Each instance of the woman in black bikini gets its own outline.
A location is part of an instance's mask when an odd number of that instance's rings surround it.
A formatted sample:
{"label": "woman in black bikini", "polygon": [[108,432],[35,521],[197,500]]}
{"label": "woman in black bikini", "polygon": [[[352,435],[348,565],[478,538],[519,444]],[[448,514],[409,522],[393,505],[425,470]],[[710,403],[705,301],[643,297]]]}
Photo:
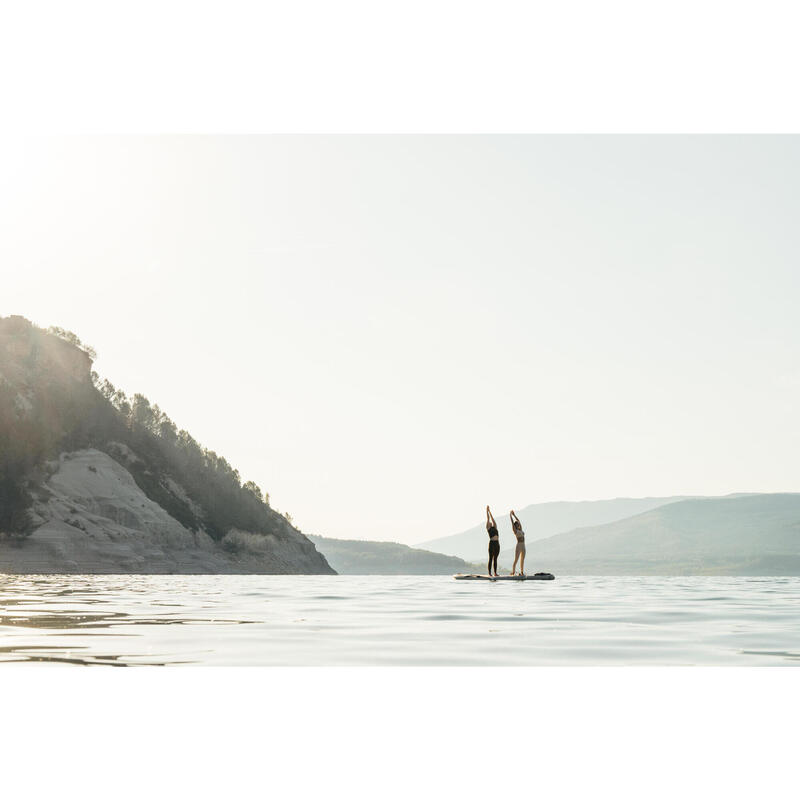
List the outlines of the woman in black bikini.
{"label": "woman in black bikini", "polygon": [[499,539],[499,535],[497,527],[488,505],[486,508],[487,517],[486,526],[489,537],[489,550],[488,573],[491,578],[492,572],[494,566],[494,577],[497,577],[497,560],[500,550]]}

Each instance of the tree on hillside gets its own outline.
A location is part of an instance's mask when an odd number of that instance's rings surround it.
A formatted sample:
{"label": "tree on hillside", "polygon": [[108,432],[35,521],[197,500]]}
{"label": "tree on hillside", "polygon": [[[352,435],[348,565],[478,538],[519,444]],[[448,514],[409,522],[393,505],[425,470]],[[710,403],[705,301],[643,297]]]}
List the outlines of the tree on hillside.
{"label": "tree on hillside", "polygon": [[97,355],[96,350],[92,347],[83,343],[77,335],[71,331],[62,328],[57,326],[52,326],[47,329],[47,332],[73,345],[87,354],[93,362],[97,359]]}
{"label": "tree on hillside", "polygon": [[260,501],[262,501],[262,493],[260,488],[254,481],[248,481],[243,484],[242,488],[246,491],[250,493]]}

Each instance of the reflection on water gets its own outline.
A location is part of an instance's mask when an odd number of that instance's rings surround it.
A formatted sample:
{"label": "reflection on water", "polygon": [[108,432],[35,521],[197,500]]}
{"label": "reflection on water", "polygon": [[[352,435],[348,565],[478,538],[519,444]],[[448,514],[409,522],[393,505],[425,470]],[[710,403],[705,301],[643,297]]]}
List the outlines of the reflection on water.
{"label": "reflection on water", "polygon": [[800,626],[796,624],[800,584],[799,578],[715,578],[559,577],[553,583],[461,583],[446,577],[260,576],[0,576],[0,662],[125,666],[190,664],[305,665],[416,665],[797,664],[800,660]]}

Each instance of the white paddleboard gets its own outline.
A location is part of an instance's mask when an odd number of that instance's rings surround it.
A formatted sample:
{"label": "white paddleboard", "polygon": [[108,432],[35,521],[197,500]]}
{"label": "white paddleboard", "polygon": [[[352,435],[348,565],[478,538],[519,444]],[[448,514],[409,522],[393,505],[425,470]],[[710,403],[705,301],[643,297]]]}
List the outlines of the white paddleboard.
{"label": "white paddleboard", "polygon": [[516,576],[507,575],[495,577],[486,575],[472,574],[458,574],[453,576],[457,580],[473,580],[496,581],[514,581],[537,580],[554,580],[555,576],[549,573],[543,573],[539,572],[532,575]]}

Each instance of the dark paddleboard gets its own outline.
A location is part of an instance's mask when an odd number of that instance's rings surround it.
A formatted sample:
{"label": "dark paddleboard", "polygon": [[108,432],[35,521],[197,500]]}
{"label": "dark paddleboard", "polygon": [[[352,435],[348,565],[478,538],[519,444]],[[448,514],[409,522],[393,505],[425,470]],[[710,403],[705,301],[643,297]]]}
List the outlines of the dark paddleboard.
{"label": "dark paddleboard", "polygon": [[550,573],[539,572],[532,575],[516,576],[507,575],[495,577],[486,575],[470,574],[459,574],[452,576],[457,580],[473,580],[496,581],[507,581],[544,580],[554,580],[555,576]]}

